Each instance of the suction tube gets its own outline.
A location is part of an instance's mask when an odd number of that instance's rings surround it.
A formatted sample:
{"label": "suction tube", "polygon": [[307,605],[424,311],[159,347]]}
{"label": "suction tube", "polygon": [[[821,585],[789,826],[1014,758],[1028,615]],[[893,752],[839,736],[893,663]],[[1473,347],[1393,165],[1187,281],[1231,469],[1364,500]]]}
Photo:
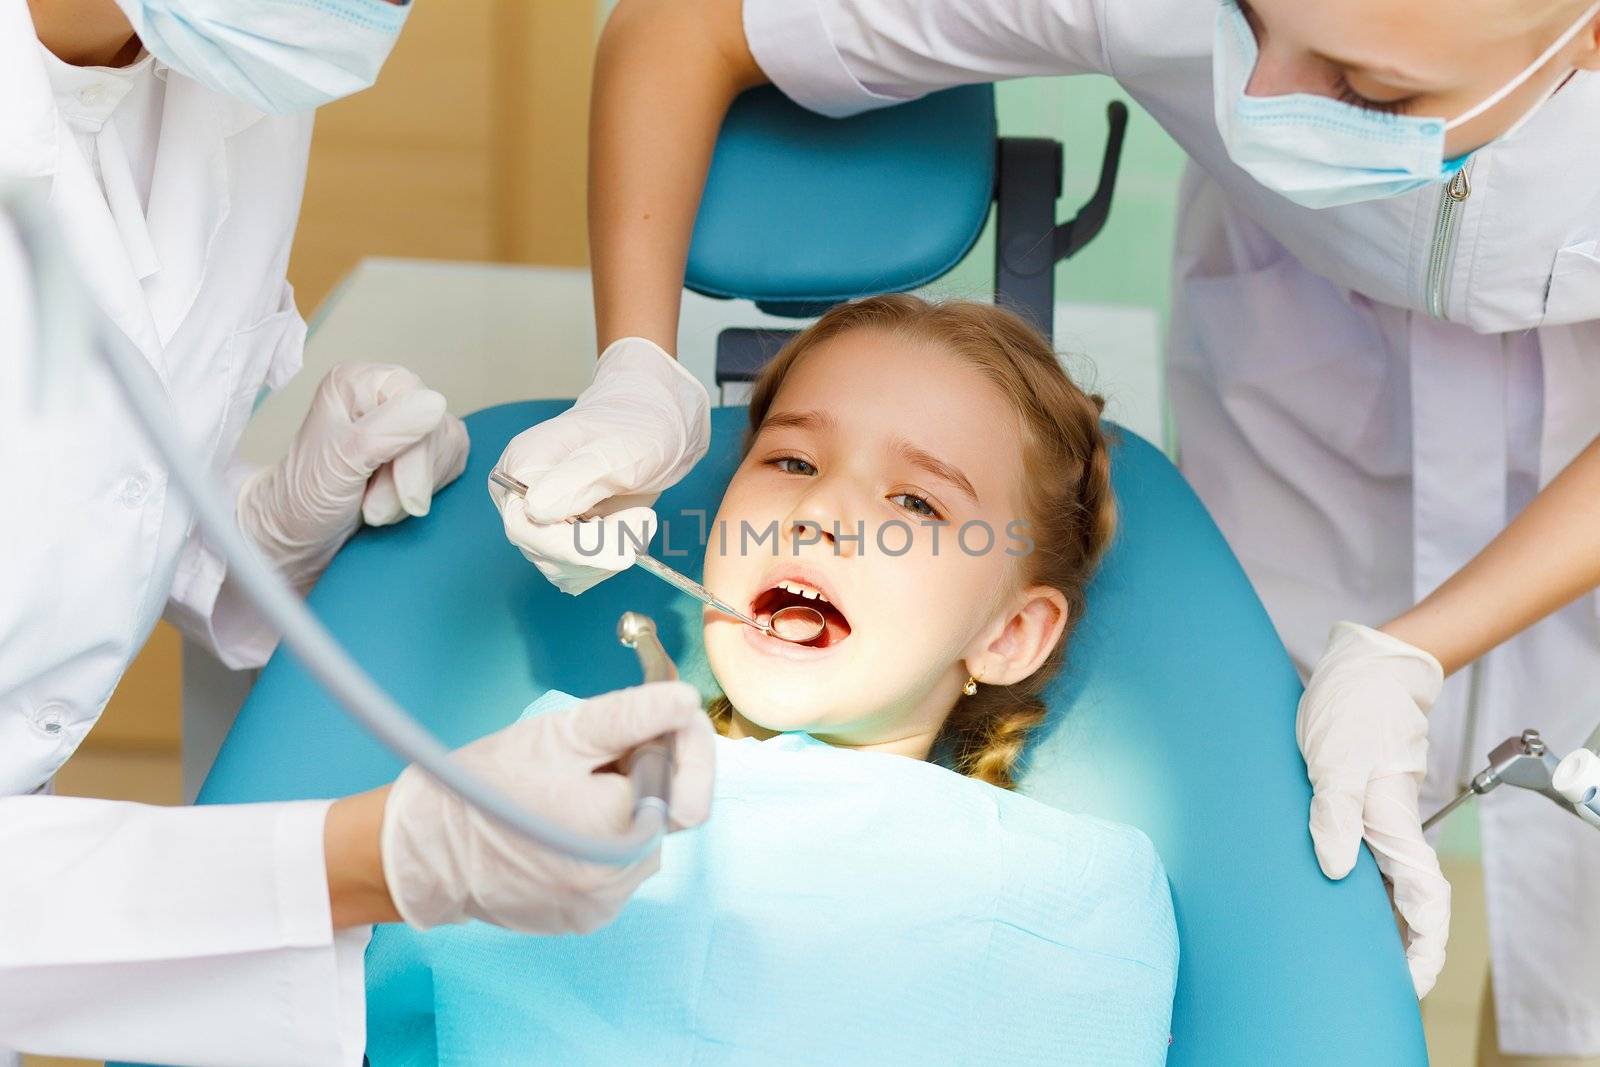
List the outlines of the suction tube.
{"label": "suction tube", "polygon": [[567,830],[528,809],[452,761],[448,750],[379,687],[334,639],[287,584],[246,541],[234,522],[232,504],[215,488],[211,475],[189,455],[178,433],[162,387],[148,363],[119,332],[108,325],[86,292],[55,232],[42,196],[25,186],[0,187],[0,208],[14,218],[24,251],[31,257],[39,324],[37,349],[43,354],[46,375],[78,358],[84,341],[99,353],[179,486],[188,497],[207,536],[226,558],[229,571],[311,674],[353,718],[405,761],[414,763],[481,811],[537,844],[582,861],[621,866],[637,862],[655,849],[665,829],[665,812],[655,804],[637,806],[629,832],[616,839],[599,839]]}

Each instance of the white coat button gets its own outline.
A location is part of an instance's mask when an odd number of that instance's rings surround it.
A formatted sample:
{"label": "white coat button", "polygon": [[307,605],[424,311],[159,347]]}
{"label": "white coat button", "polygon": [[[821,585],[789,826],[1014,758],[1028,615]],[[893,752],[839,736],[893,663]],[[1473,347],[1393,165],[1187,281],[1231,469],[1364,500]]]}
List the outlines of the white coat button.
{"label": "white coat button", "polygon": [[61,732],[67,708],[56,701],[43,705],[35,714],[34,720],[37,727],[46,734],[52,736],[57,735]]}
{"label": "white coat button", "polygon": [[82,90],[78,95],[80,102],[89,107],[97,106],[107,99],[107,91],[105,87],[100,85],[95,85]]}
{"label": "white coat button", "polygon": [[121,484],[118,499],[125,505],[130,508],[138,507],[145,499],[148,494],[150,486],[148,479],[140,475],[127,477]]}

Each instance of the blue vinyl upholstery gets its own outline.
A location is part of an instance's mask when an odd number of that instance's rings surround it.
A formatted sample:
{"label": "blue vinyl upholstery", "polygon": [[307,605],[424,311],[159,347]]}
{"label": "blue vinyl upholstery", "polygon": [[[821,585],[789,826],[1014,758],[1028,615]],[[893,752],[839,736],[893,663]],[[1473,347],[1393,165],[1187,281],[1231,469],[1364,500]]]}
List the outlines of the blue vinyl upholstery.
{"label": "blue vinyl upholstery", "polygon": [[[1369,855],[1343,883],[1328,882],[1318,871],[1304,823],[1310,794],[1292,733],[1298,679],[1251,587],[1202,506],[1160,451],[1124,431],[1112,463],[1123,528],[1095,584],[1063,674],[1050,691],[1051,717],[1031,755],[1022,788],[1042,801],[1133,823],[1153,838],[1171,877],[1182,948],[1170,1063],[1231,1067],[1425,1063],[1418,1010],[1382,886]],[[484,489],[489,468],[513,433],[564,408],[564,402],[539,401],[494,407],[468,418],[474,449],[465,476],[438,496],[429,517],[358,534],[311,593],[311,605],[387,689],[448,743],[461,744],[513,720],[528,702],[552,687],[585,696],[639,681],[637,663],[613,636],[620,612],[641,609],[656,618],[667,647],[690,680],[711,687],[698,639],[698,607],[646,573],[627,572],[574,599],[556,591],[506,542]],[[329,796],[374,787],[396,774],[401,764],[343,715],[289,655],[270,662],[231,732],[201,796],[206,803]],[[426,1060],[431,1050],[428,973],[408,951],[410,932],[385,927],[368,956],[373,1067]],[[693,576],[702,572],[695,532],[713,513],[736,463],[744,409],[717,409],[709,456],[657,505],[669,531],[653,550]]]}
{"label": "blue vinyl upholstery", "polygon": [[825,305],[866,293],[911,290],[944,274],[960,261],[980,235],[992,200],[996,128],[991,85],[946,90],[905,105],[840,122],[803,111],[769,87],[744,94],[730,111],[719,138],[687,266],[687,286],[708,296],[750,298],[765,304]]}

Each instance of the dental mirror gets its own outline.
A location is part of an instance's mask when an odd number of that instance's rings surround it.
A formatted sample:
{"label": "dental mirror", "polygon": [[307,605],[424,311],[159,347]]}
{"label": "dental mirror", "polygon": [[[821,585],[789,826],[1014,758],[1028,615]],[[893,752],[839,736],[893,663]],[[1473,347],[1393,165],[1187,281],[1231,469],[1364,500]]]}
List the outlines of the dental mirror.
{"label": "dental mirror", "polygon": [[770,636],[793,643],[803,643],[814,639],[822,633],[825,627],[824,619],[820,611],[801,605],[789,605],[773,613],[766,626],[713,594],[702,585],[642,551],[635,551],[635,564],[717,610],[751,626]]}
{"label": "dental mirror", "polygon": [[767,629],[775,636],[787,641],[798,643],[804,643],[814,639],[822,633],[825,627],[824,617],[817,610],[799,605],[792,605],[780,609],[772,615]]}
{"label": "dental mirror", "polygon": [[[642,551],[635,551],[635,564],[704,603],[766,634],[791,643],[805,643],[818,637],[825,628],[824,617],[818,610],[801,605],[789,605],[773,613],[768,624],[764,625],[711,593],[705,587]],[[527,486],[519,480],[506,474],[496,467],[491,469],[490,480],[510,492],[526,497]]]}

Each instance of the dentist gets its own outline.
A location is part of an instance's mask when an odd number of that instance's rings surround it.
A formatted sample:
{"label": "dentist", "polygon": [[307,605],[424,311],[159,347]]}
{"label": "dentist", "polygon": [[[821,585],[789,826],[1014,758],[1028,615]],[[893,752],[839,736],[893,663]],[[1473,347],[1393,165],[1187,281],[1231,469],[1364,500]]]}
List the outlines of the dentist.
{"label": "dentist", "polygon": [[[86,352],[79,367],[40,367],[29,259],[6,215],[0,215],[0,827],[0,1064],[14,1064],[16,1051],[177,1064],[358,1066],[364,1051],[363,955],[371,922],[404,921],[422,928],[474,918],[529,932],[589,931],[610,920],[660,861],[657,853],[627,868],[594,867],[551,853],[486,820],[413,767],[382,789],[338,800],[178,809],[50,796],[50,779],[90,732],[127,665],[162,613],[237,668],[262,663],[277,640],[236,590],[104,369]],[[23,182],[46,194],[56,230],[109,324],[143,354],[196,454],[232,476],[240,527],[297,588],[308,588],[357,528],[426,514],[432,495],[464,469],[467,434],[439,396],[401,367],[345,364],[325,378],[286,457],[259,472],[230,467],[232,453],[260,388],[280,386],[299,368],[305,329],[284,276],[303,184],[311,118],[278,116],[363,87],[380,65],[406,10],[374,0],[116,5],[107,0],[0,0],[0,183]],[[458,757],[481,777],[560,824],[590,836],[619,832],[631,820],[631,793],[613,763],[646,738],[675,733],[674,827],[704,819],[711,789],[712,732],[691,688],[675,682],[607,694],[562,714],[521,722],[468,746]]]}
{"label": "dentist", "polygon": [[[1343,878],[1365,839],[1392,888],[1418,996],[1431,989],[1444,959],[1450,890],[1420,829],[1420,812],[1442,804],[1494,742],[1537,723],[1560,751],[1581,743],[1600,710],[1590,695],[1600,668],[1600,320],[1600,5],[1593,0],[888,0],[622,0],[602,38],[593,93],[590,229],[601,358],[593,387],[570,412],[513,440],[500,462],[532,487],[524,506],[501,502],[507,534],[560,582],[583,588],[599,578],[547,524],[672,484],[696,457],[694,398],[671,372],[683,272],[697,206],[721,118],[738,92],[769,80],[806,107],[836,117],[894,104],[946,86],[1027,76],[1099,73],[1115,77],[1190,154],[1182,186],[1168,368],[1183,468],[1238,554],[1309,683],[1297,726],[1314,790],[1309,825],[1324,872]],[[1600,883],[1600,838],[1576,819],[1558,818],[1540,798],[1500,796],[1481,809],[1498,1044],[1512,1054],[1600,1056],[1600,913],[1578,887]]]}

